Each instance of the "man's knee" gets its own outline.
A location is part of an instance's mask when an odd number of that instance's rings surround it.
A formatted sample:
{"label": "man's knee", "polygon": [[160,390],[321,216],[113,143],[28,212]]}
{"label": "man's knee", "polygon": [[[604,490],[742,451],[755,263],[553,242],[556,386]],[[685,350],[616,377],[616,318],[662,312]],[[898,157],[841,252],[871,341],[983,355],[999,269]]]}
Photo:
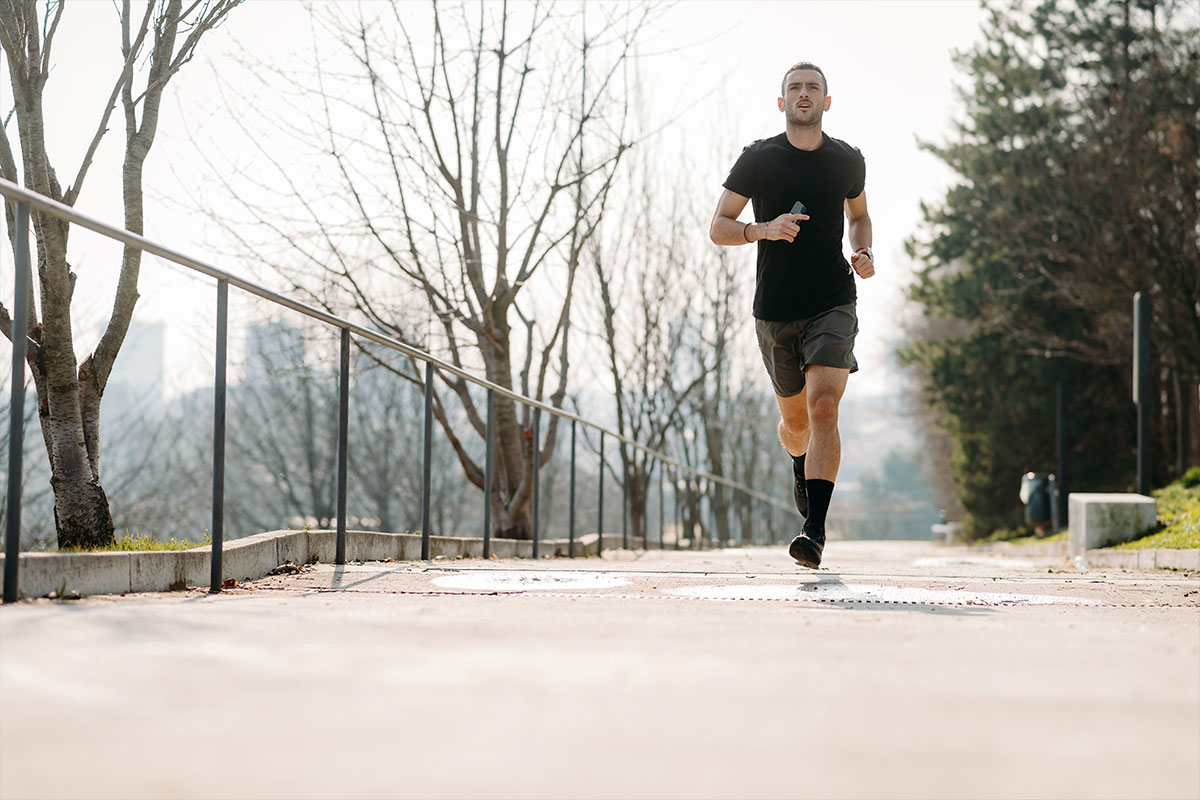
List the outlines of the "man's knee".
{"label": "man's knee", "polygon": [[806,436],[810,427],[808,408],[807,392],[803,390],[800,394],[787,398],[777,398],[780,414],[780,433],[796,437]]}
{"label": "man's knee", "polygon": [[838,398],[833,392],[815,394],[809,398],[808,418],[813,426],[824,427],[836,425],[838,417]]}
{"label": "man's knee", "polygon": [[791,436],[796,437],[801,437],[807,435],[810,426],[807,413],[802,415],[794,415],[782,416],[780,424],[781,429]]}

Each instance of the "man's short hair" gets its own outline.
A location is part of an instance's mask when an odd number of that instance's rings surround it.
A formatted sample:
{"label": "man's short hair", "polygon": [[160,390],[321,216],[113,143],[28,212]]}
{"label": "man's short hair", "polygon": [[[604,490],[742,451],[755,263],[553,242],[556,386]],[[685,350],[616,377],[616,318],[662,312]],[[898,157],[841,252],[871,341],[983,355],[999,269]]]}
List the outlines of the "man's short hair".
{"label": "man's short hair", "polygon": [[796,71],[801,70],[812,70],[820,74],[824,83],[824,92],[825,96],[829,96],[828,81],[822,69],[818,66],[810,62],[802,61],[794,64],[787,69],[781,81],[781,96],[786,95],[786,88],[787,76]]}

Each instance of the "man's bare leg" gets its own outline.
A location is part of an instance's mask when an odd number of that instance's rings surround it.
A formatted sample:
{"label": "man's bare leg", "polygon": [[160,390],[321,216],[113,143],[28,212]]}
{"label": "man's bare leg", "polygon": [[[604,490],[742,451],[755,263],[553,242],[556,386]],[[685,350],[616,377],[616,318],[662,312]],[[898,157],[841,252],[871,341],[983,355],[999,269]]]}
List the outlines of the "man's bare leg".
{"label": "man's bare leg", "polygon": [[806,387],[802,394],[807,396],[807,418],[811,427],[811,431],[805,463],[805,474],[808,479],[817,479],[835,482],[840,464],[841,446],[838,428],[838,411],[850,370],[816,365],[809,365],[805,371]]}
{"label": "man's bare leg", "polygon": [[850,370],[812,365],[805,372],[808,417],[810,429],[810,441],[804,465],[805,476],[804,485],[806,522],[802,531],[789,545],[789,553],[798,563],[814,569],[820,566],[825,540],[825,521],[840,461],[840,437],[838,431],[838,409]]}

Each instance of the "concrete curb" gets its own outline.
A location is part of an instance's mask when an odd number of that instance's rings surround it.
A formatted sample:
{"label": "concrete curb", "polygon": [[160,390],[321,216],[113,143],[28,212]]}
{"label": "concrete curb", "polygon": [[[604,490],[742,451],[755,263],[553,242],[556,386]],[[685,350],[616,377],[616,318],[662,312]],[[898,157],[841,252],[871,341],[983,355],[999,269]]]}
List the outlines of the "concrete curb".
{"label": "concrete curb", "polygon": [[[211,545],[182,551],[139,551],[84,553],[24,553],[20,554],[18,584],[21,597],[41,597],[53,592],[71,592],[84,595],[174,591],[190,587],[209,587],[211,571]],[[286,563],[334,562],[336,549],[336,532],[331,530],[303,531],[282,530],[261,533],[223,543],[222,554],[223,578],[244,581],[263,577],[276,567]],[[346,531],[346,561],[417,561],[421,554],[421,534]],[[430,537],[430,558],[482,558],[483,538]],[[532,558],[531,540],[491,539],[492,553],[497,558]],[[541,539],[538,552],[546,557],[565,557],[569,551],[569,539]],[[577,557],[597,556],[598,534],[578,535],[574,546]],[[604,534],[604,549],[616,549],[622,543],[620,534]],[[0,553],[0,570],[5,557]]]}
{"label": "concrete curb", "polygon": [[[1200,571],[1200,549],[1164,549],[1124,550],[1112,548],[1087,549],[1085,558],[1090,566],[1097,567],[1136,569],[1170,569]],[[1069,557],[1067,541],[1022,545],[1015,545],[1007,542],[985,543],[969,546],[975,550],[996,555],[1038,557]]]}
{"label": "concrete curb", "polygon": [[1090,566],[1132,569],[1167,569],[1200,571],[1200,549],[1161,549],[1125,550],[1106,548],[1087,550],[1085,558]]}

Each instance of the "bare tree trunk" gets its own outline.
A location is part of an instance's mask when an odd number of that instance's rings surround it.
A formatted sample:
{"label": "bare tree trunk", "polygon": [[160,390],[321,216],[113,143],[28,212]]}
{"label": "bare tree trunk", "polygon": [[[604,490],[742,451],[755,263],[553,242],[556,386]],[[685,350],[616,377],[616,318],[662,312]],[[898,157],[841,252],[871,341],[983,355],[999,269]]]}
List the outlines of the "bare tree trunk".
{"label": "bare tree trunk", "polygon": [[[100,482],[99,455],[100,401],[113,364],[125,336],[135,303],[140,252],[127,247],[111,318],[95,352],[79,363],[74,348],[71,308],[75,277],[67,261],[68,223],[34,211],[31,217],[37,244],[37,266],[41,303],[41,320],[31,302],[28,362],[37,390],[42,429],[50,460],[59,547],[99,547],[113,541],[113,524],[107,498]],[[154,15],[155,3],[149,3],[136,35],[132,32],[129,0],[124,0],[121,17],[124,65],[73,185],[64,194],[46,151],[43,92],[51,71],[50,52],[65,3],[47,4],[45,24],[39,22],[35,1],[5,0],[0,15],[0,44],[8,58],[17,119],[25,187],[71,206],[75,202],[120,91],[124,96],[128,138],[123,182],[127,227],[141,233],[141,167],[155,134],[159,103],[168,80],[191,56],[201,35],[219,22],[239,0],[214,0],[186,22],[190,31],[184,46],[175,52],[176,33],[182,20],[180,0],[171,0]],[[148,85],[136,99],[132,93],[133,73],[153,15],[155,19]],[[0,128],[0,165],[7,179],[18,181],[10,142]],[[11,339],[11,320],[7,310],[0,306],[0,328]],[[143,105],[142,123],[138,126],[135,109]],[[6,211],[12,240],[12,214]]]}

